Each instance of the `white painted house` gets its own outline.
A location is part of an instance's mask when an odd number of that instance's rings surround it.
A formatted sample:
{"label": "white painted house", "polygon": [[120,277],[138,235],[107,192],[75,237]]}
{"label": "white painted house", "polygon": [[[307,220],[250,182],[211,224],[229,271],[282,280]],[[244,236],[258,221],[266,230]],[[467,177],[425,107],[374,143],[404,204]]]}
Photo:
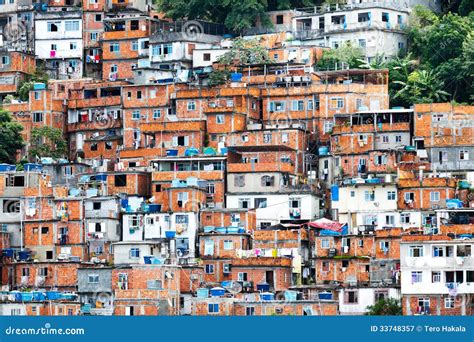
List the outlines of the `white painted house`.
{"label": "white painted house", "polygon": [[35,15],[35,53],[38,59],[42,60],[47,71],[52,78],[61,79],[81,78],[83,69],[82,61],[83,57],[83,37],[82,12],[69,7],[63,12],[60,7],[43,12],[37,12]]}

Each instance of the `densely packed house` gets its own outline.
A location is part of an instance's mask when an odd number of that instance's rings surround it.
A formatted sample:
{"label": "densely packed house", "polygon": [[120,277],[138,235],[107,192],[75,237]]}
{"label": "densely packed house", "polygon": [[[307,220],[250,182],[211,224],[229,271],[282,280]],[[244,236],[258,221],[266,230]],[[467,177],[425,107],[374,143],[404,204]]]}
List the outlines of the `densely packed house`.
{"label": "densely packed house", "polygon": [[[22,166],[0,164],[0,315],[362,315],[379,300],[398,299],[405,315],[473,315],[474,300],[474,262],[472,253],[474,224],[474,107],[447,103],[415,104],[410,108],[389,108],[388,70],[350,69],[316,70],[313,66],[325,50],[349,39],[364,49],[369,60],[382,50],[392,57],[407,44],[403,30],[412,3],[431,1],[350,1],[344,6],[272,12],[273,32],[256,25],[244,38],[255,40],[268,51],[272,63],[233,64],[228,82],[211,83],[212,73],[223,69],[220,57],[232,50],[233,38],[222,25],[198,21],[172,22],[156,11],[151,1],[111,1],[99,0],[39,2],[26,0],[0,3],[0,94],[4,108],[22,127],[26,144],[17,157],[28,156],[30,149],[44,142],[31,138],[33,129],[46,126],[61,130],[68,147],[65,158],[36,157]],[[51,77],[47,83],[36,82],[24,102],[15,97],[20,85],[40,67]]]}

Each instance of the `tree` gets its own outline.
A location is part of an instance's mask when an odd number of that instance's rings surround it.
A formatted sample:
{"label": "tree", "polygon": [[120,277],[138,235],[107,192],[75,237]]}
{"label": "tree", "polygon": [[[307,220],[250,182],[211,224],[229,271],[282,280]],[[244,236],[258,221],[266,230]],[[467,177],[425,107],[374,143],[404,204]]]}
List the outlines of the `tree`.
{"label": "tree", "polygon": [[402,96],[408,104],[442,102],[447,101],[450,95],[448,92],[444,91],[444,82],[431,70],[414,70],[409,76],[407,82],[399,81],[394,81],[394,83],[403,86],[394,96],[394,100]]}
{"label": "tree", "polygon": [[399,301],[393,298],[389,298],[387,299],[382,299],[377,302],[372,306],[368,306],[367,309],[368,310],[367,315],[378,316],[385,315],[389,315],[393,316],[398,315],[402,315],[402,308]]}
{"label": "tree", "polygon": [[424,70],[429,74],[438,78],[443,87],[444,92],[450,94],[449,99],[459,102],[469,102],[473,92],[474,74],[474,69],[471,52],[473,41],[474,14],[469,16],[462,16],[451,13],[438,17],[426,8],[416,7],[414,13],[411,17],[408,30],[409,48],[415,58],[419,60],[420,68]]}
{"label": "tree", "polygon": [[18,89],[18,96],[20,100],[24,101],[28,101],[29,99],[29,93],[32,89],[33,91],[34,83],[47,83],[48,81],[48,76],[46,72],[44,70],[40,69],[36,69],[34,73],[30,76],[21,82],[20,83]]}
{"label": "tree", "polygon": [[262,45],[261,45],[257,39],[248,39],[238,38],[233,40],[231,49],[224,54],[218,58],[218,63],[222,65],[231,66],[255,64],[269,64],[274,63],[270,57],[267,49]]}
{"label": "tree", "polygon": [[363,52],[361,48],[353,46],[349,41],[341,46],[335,49],[325,50],[321,58],[317,64],[318,68],[323,69],[334,69],[341,66],[343,64],[350,68],[358,68],[364,63],[363,58]]}
{"label": "tree", "polygon": [[273,62],[268,53],[268,51],[265,47],[261,45],[257,39],[249,39],[237,38],[232,43],[232,47],[224,54],[218,58],[219,69],[213,70],[209,75],[209,85],[212,86],[223,84],[228,81],[230,74],[230,69],[234,69],[239,66],[257,64],[271,64]]}
{"label": "tree", "polygon": [[312,6],[320,3],[323,1],[301,0],[243,0],[239,1],[227,0],[215,1],[217,0],[157,0],[158,9],[168,17],[175,20],[180,19],[197,19],[206,20],[218,23],[223,23],[230,30],[234,32],[240,32],[244,29],[252,27],[258,22],[264,26],[270,26],[272,25],[266,12],[270,10],[280,10],[298,7]]}
{"label": "tree", "polygon": [[21,135],[23,128],[19,123],[13,121],[11,115],[6,111],[0,109],[0,163],[5,163],[14,164],[16,161],[16,157],[17,151],[21,149],[24,145],[23,139]]}
{"label": "tree", "polygon": [[64,139],[62,130],[57,128],[46,126],[38,128],[33,128],[31,134],[33,143],[29,150],[29,160],[35,160],[37,156],[39,158],[43,157],[62,158],[66,156],[67,150],[67,144]]}

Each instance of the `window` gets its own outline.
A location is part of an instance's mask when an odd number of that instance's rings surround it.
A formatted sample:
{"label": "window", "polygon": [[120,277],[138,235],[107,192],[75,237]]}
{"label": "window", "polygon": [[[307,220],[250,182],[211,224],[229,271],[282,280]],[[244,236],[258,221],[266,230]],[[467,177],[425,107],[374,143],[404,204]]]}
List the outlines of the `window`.
{"label": "window", "polygon": [[27,267],[23,267],[22,270],[22,276],[29,276],[30,274],[30,269]]}
{"label": "window", "polygon": [[217,304],[209,303],[208,306],[208,313],[211,314],[219,313],[219,304]]}
{"label": "window", "polygon": [[395,226],[395,216],[393,215],[387,215],[386,214],[385,219],[386,226]]}
{"label": "window", "polygon": [[269,104],[269,111],[272,112],[281,112],[285,111],[285,102],[281,101],[270,101]]}
{"label": "window", "polygon": [[70,50],[76,50],[77,48],[77,43],[73,42],[70,42]]}
{"label": "window", "polygon": [[120,51],[120,47],[119,43],[110,43],[109,46],[109,51],[112,52],[118,52]]}
{"label": "window", "polygon": [[370,12],[362,12],[364,13],[359,13],[358,16],[358,22],[366,22],[370,21]]}
{"label": "window", "polygon": [[448,160],[448,155],[447,151],[439,151],[438,154],[439,161],[440,163],[445,162],[449,161]]}
{"label": "window", "polygon": [[422,281],[422,272],[420,271],[413,271],[412,273],[411,271],[412,279],[412,284],[417,283],[421,283]]}
{"label": "window", "polygon": [[264,133],[263,136],[263,142],[266,143],[271,143],[272,139],[272,134],[270,133]]}
{"label": "window", "polygon": [[235,174],[234,177],[234,186],[237,187],[244,187],[245,185],[245,174]]}
{"label": "window", "polygon": [[412,192],[408,192],[404,193],[404,200],[406,203],[410,203],[414,201],[414,193]]}
{"label": "window", "polygon": [[8,65],[10,64],[10,60],[9,56],[2,56],[1,59],[3,65]]}
{"label": "window", "polygon": [[41,234],[48,234],[49,232],[49,228],[47,227],[42,227],[41,230]]}
{"label": "window", "polygon": [[93,210],[100,210],[101,208],[101,202],[93,202]]}
{"label": "window", "polygon": [[354,304],[358,303],[358,294],[356,290],[349,290],[345,292],[344,297],[344,303],[347,304]]}
{"label": "window", "polygon": [[410,214],[408,213],[402,213],[400,217],[400,220],[402,224],[409,224],[411,222],[410,219]]}
{"label": "window", "polygon": [[142,97],[142,92],[141,91],[137,91],[137,99],[141,99]]}
{"label": "window", "polygon": [[461,150],[460,152],[459,150],[459,160],[463,160],[465,161],[469,160],[469,151],[465,150]]}
{"label": "window", "polygon": [[374,292],[375,297],[375,301],[377,302],[384,299],[388,298],[388,290],[375,290],[375,294]]}
{"label": "window", "polygon": [[376,155],[374,158],[374,164],[377,165],[387,165],[387,156],[385,155]]}
{"label": "window", "polygon": [[261,178],[261,186],[264,187],[270,187],[274,185],[274,176],[264,176],[262,177]]}
{"label": "window", "polygon": [[89,274],[88,277],[88,283],[99,283],[99,275],[97,274]]}
{"label": "window", "polygon": [[435,272],[432,272],[432,283],[437,283],[441,282],[441,272],[437,271],[433,271]]}
{"label": "window", "polygon": [[38,269],[38,275],[41,276],[45,277],[48,276],[48,268],[46,267],[42,267]]}
{"label": "window", "polygon": [[140,249],[138,248],[131,248],[129,252],[130,259],[131,258],[139,258],[140,256]]}
{"label": "window", "polygon": [[217,115],[216,118],[216,123],[219,124],[224,124],[225,122],[225,116],[223,115]]}
{"label": "window", "polygon": [[255,314],[255,307],[246,307],[246,316],[254,316]]}
{"label": "window", "polygon": [[248,276],[246,272],[238,272],[238,281],[246,281],[248,280]]}
{"label": "window", "polygon": [[139,120],[140,118],[140,112],[139,110],[135,110],[133,111],[132,112],[132,120]]}
{"label": "window", "polygon": [[387,194],[387,200],[396,200],[396,192],[394,191],[388,191]]}
{"label": "window", "polygon": [[350,191],[350,197],[355,197],[355,191]]}
{"label": "window", "polygon": [[224,250],[232,250],[233,248],[233,241],[231,240],[224,240],[223,247],[224,245]]}
{"label": "window", "polygon": [[267,198],[255,198],[254,200],[255,208],[266,208],[267,206]]}
{"label": "window", "polygon": [[95,18],[95,22],[101,22],[102,20],[102,15],[100,14],[96,14],[94,20]]}
{"label": "window", "polygon": [[331,98],[330,101],[330,109],[340,109],[344,108],[344,99],[342,98]]}
{"label": "window", "polygon": [[134,40],[133,42],[132,40],[131,50],[134,51],[138,51],[138,47],[139,47],[138,41]]}
{"label": "window", "polygon": [[431,202],[439,202],[440,200],[440,192],[434,191],[432,192],[430,192],[430,198]]}
{"label": "window", "polygon": [[203,61],[211,61],[211,54],[209,53],[204,53],[203,56]]}
{"label": "window", "polygon": [[47,25],[47,31],[50,32],[57,32],[58,30],[58,25],[59,23],[52,22],[48,22]]}
{"label": "window", "polygon": [[43,113],[41,112],[34,112],[33,115],[33,122],[37,123],[39,122],[43,122]]}
{"label": "window", "polygon": [[205,267],[205,273],[208,274],[214,274],[214,265],[212,264],[206,264]]}
{"label": "window", "polygon": [[302,100],[293,100],[292,103],[292,111],[303,111],[304,109],[304,101]]}
{"label": "window", "polygon": [[452,296],[444,298],[444,305],[446,309],[451,309],[455,307],[455,301],[454,297],[450,297]]}
{"label": "window", "polygon": [[88,35],[90,36],[90,40],[93,41],[97,41],[98,39],[98,33],[96,32],[92,32]]}
{"label": "window", "polygon": [[322,239],[321,242],[321,248],[324,249],[328,249],[330,248],[330,244],[329,239]]}
{"label": "window", "polygon": [[445,257],[446,255],[446,251],[444,246],[434,246],[433,249],[433,254],[432,252],[433,257]]}
{"label": "window", "polygon": [[381,251],[385,253],[385,254],[388,253],[388,252],[390,248],[390,242],[388,241],[380,241],[379,243],[379,247]]}
{"label": "window", "polygon": [[358,247],[363,247],[364,245],[364,240],[360,239],[359,241],[358,239]]}
{"label": "window", "polygon": [[65,31],[78,31],[79,29],[79,21],[73,20],[75,21],[66,21],[65,24]]}
{"label": "window", "polygon": [[382,142],[384,143],[388,143],[389,141],[389,136],[383,135],[382,138]]}
{"label": "window", "polygon": [[125,174],[114,175],[114,185],[117,187],[123,187],[127,185],[127,179]]}
{"label": "window", "polygon": [[113,64],[112,66],[111,64],[110,72],[113,73],[117,73],[118,71],[118,65]]}
{"label": "window", "polygon": [[430,298],[423,297],[419,297],[418,300],[418,307],[425,311],[429,310],[430,304]]}
{"label": "window", "polygon": [[395,137],[395,141],[398,143],[401,143],[402,141],[402,136],[398,135]]}
{"label": "window", "polygon": [[239,208],[242,209],[249,209],[250,207],[250,199],[248,198],[239,198]]}
{"label": "window", "polygon": [[458,245],[457,248],[457,257],[470,257],[471,255],[471,245]]}
{"label": "window", "polygon": [[207,183],[206,186],[206,193],[211,195],[215,194],[215,184],[213,183]]}
{"label": "window", "polygon": [[293,209],[299,209],[301,206],[301,199],[297,198],[290,198],[289,201],[289,207]]}
{"label": "window", "polygon": [[159,109],[154,109],[153,112],[153,119],[155,120],[160,118],[161,116],[161,110]]}
{"label": "window", "polygon": [[411,246],[409,247],[410,253],[410,257],[423,257],[424,253],[424,249],[423,246]]}
{"label": "window", "polygon": [[188,101],[187,104],[187,109],[192,111],[196,110],[196,105],[195,101]]}
{"label": "window", "polygon": [[323,127],[323,133],[325,134],[329,134],[331,133],[334,126],[334,122],[331,120],[324,120]]}
{"label": "window", "polygon": [[375,201],[375,192],[373,191],[365,190],[364,193],[364,198],[366,202],[373,201]]}
{"label": "window", "polygon": [[385,22],[389,22],[389,13],[383,12],[382,13],[382,21]]}

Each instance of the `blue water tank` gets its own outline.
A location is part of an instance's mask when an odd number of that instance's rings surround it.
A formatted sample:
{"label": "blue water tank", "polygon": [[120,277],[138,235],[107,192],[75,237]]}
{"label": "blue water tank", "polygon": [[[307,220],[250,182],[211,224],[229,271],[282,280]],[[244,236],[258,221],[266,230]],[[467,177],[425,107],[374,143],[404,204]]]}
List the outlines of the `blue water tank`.
{"label": "blue water tank", "polygon": [[205,288],[201,288],[197,289],[197,297],[200,298],[208,298],[209,296],[209,289]]}
{"label": "blue water tank", "polygon": [[241,82],[242,80],[242,73],[231,73],[231,81],[234,82]]}
{"label": "blue water tank", "polygon": [[220,297],[224,295],[226,291],[225,290],[224,288],[220,287],[215,287],[211,289],[210,292],[211,297]]}
{"label": "blue water tank", "polygon": [[320,157],[321,156],[330,154],[329,153],[329,147],[325,146],[323,146],[318,149]]}
{"label": "blue water tank", "polygon": [[261,300],[266,301],[274,300],[274,294],[269,292],[264,292],[263,294],[262,292],[260,296]]}

